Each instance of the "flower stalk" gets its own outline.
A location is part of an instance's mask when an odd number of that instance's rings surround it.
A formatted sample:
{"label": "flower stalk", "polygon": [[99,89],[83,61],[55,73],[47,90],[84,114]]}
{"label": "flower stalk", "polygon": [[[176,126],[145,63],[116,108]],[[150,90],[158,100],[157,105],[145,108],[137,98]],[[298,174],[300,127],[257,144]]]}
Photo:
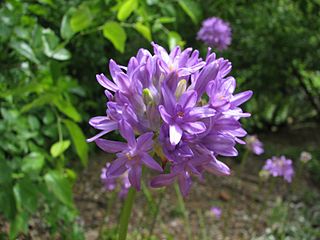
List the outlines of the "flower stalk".
{"label": "flower stalk", "polygon": [[124,204],[124,206],[121,213],[119,225],[118,230],[118,240],[126,240],[129,222],[130,216],[131,216],[132,208],[136,193],[136,189],[132,187],[131,187],[128,192],[128,194]]}

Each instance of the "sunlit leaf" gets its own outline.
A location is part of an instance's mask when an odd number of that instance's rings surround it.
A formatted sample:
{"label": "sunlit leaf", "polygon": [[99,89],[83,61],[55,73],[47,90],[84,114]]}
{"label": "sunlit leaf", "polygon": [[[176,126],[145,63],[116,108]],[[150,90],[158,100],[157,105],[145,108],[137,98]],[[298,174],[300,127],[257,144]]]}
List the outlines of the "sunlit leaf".
{"label": "sunlit leaf", "polygon": [[90,26],[93,19],[91,12],[89,7],[85,6],[82,6],[74,12],[71,17],[70,22],[71,29],[75,32],[78,32],[83,30]]}
{"label": "sunlit leaf", "polygon": [[137,9],[138,5],[138,0],[126,0],[120,7],[118,12],[117,15],[118,20],[123,21],[127,19],[131,14],[133,11]]}
{"label": "sunlit leaf", "polygon": [[71,143],[69,140],[63,140],[65,141],[60,141],[53,144],[50,149],[50,152],[53,157],[57,157],[61,155],[62,153],[68,149]]}
{"label": "sunlit leaf", "polygon": [[171,51],[175,46],[179,45],[179,46],[183,47],[185,43],[182,39],[180,35],[176,32],[172,31],[170,31],[168,35],[168,44]]}
{"label": "sunlit leaf", "polygon": [[31,61],[37,64],[39,64],[39,60],[36,57],[32,49],[27,43],[23,42],[12,42],[11,41],[10,46],[14,49],[21,55],[25,57]]}
{"label": "sunlit leaf", "polygon": [[145,38],[149,41],[152,41],[151,31],[149,27],[148,26],[141,24],[143,23],[137,22],[139,23],[136,23],[134,27],[135,27],[136,30]]}
{"label": "sunlit leaf", "polygon": [[86,141],[86,139],[80,127],[75,123],[69,120],[64,120],[64,122],[68,129],[70,134],[77,153],[80,158],[83,165],[86,166],[88,162],[88,145]]}
{"label": "sunlit leaf", "polygon": [[44,156],[40,153],[36,152],[33,152],[31,153],[25,157],[24,158],[22,162],[21,169],[23,172],[28,173],[32,172],[39,173],[43,167],[45,162],[45,160]]}
{"label": "sunlit leaf", "polygon": [[110,21],[106,23],[105,24],[103,28],[103,34],[107,39],[111,41],[115,48],[122,53],[123,53],[125,49],[125,45],[126,39],[127,38],[126,33],[122,26],[118,23],[116,22]]}
{"label": "sunlit leaf", "polygon": [[65,39],[70,39],[75,33],[72,28],[70,22],[71,17],[71,13],[74,12],[74,9],[71,9],[63,16],[60,28],[60,33],[62,38]]}
{"label": "sunlit leaf", "polygon": [[61,99],[55,99],[54,103],[55,105],[59,110],[61,112],[72,119],[77,122],[80,122],[81,120],[81,116],[75,107],[68,101]]}

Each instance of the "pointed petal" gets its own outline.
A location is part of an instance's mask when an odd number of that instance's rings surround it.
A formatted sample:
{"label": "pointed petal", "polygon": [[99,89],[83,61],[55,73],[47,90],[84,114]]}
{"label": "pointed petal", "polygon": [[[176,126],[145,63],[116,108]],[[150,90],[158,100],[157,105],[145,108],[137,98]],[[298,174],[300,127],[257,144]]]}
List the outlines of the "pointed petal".
{"label": "pointed petal", "polygon": [[182,129],[191,134],[198,134],[204,132],[206,129],[206,127],[204,123],[199,121],[197,122],[190,122],[186,123],[181,126],[182,128]]}
{"label": "pointed petal", "polygon": [[249,90],[249,91],[242,92],[237,94],[232,97],[231,102],[232,106],[238,106],[250,99],[253,94],[253,92]]}
{"label": "pointed petal", "polygon": [[177,175],[172,173],[170,174],[161,174],[152,179],[150,183],[150,186],[154,188],[157,188],[170,185],[173,183]]}
{"label": "pointed petal", "polygon": [[159,111],[162,118],[164,122],[167,122],[165,123],[170,124],[172,122],[172,118],[171,117],[167,112],[164,106],[162,105],[159,106]]}
{"label": "pointed petal", "polygon": [[191,187],[192,181],[191,182],[191,177],[189,175],[185,174],[184,175],[180,174],[178,180],[179,188],[184,198],[185,197],[188,195],[188,194]]}
{"label": "pointed petal", "polygon": [[142,151],[147,152],[151,150],[153,145],[153,141],[152,139],[154,134],[152,132],[148,132],[138,137],[137,142],[137,148]]}
{"label": "pointed petal", "polygon": [[102,131],[96,135],[86,140],[88,142],[92,142],[106,134],[110,132],[109,130],[107,131]]}
{"label": "pointed petal", "polygon": [[206,166],[205,167],[206,170],[216,175],[221,176],[230,175],[230,170],[228,166],[222,162],[218,160],[214,159],[215,160],[210,161],[210,163]]}
{"label": "pointed petal", "polygon": [[134,132],[130,124],[124,120],[120,120],[119,127],[119,129],[121,136],[127,140],[128,144],[130,147],[134,147],[136,144],[136,142]]}
{"label": "pointed petal", "polygon": [[195,105],[197,101],[197,92],[193,90],[189,90],[191,91],[187,91],[182,94],[179,100],[179,102],[184,110],[186,108],[190,108],[194,106],[196,106]]}
{"label": "pointed petal", "polygon": [[131,185],[139,191],[140,191],[141,179],[141,166],[139,165],[135,165],[137,166],[133,166],[130,170],[128,176],[129,180]]}
{"label": "pointed petal", "polygon": [[208,107],[194,107],[188,114],[188,118],[189,116],[193,119],[199,119],[214,116],[216,112],[217,111],[213,109]]}
{"label": "pointed petal", "polygon": [[101,148],[104,151],[112,153],[116,153],[122,151],[127,148],[127,144],[126,144],[122,142],[108,140],[102,139],[98,139],[94,141],[100,149]]}
{"label": "pointed petal", "polygon": [[170,125],[169,127],[169,131],[170,143],[173,145],[177,145],[180,141],[181,140],[183,131],[182,130],[178,125]]}
{"label": "pointed petal", "polygon": [[156,171],[162,172],[163,170],[161,166],[150,156],[148,154],[144,154],[141,160],[142,160],[142,161],[147,167]]}
{"label": "pointed petal", "polygon": [[114,92],[118,90],[118,89],[117,85],[112,82],[103,74],[98,74],[97,73],[96,78],[100,85],[107,89],[112,91]]}
{"label": "pointed petal", "polygon": [[90,119],[89,124],[93,127],[100,130],[107,130],[111,131],[117,129],[118,127],[118,123],[103,116],[98,116]]}
{"label": "pointed petal", "polygon": [[107,169],[106,176],[119,176],[123,174],[127,169],[126,165],[127,159],[125,158],[119,158],[117,159],[111,163],[110,167]]}

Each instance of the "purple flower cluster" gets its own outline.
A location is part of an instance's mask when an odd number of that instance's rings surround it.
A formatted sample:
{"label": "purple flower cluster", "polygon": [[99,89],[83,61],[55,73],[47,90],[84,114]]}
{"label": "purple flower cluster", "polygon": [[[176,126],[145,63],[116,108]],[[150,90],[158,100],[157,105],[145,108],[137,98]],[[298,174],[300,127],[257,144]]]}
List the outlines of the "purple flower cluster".
{"label": "purple flower cluster", "polygon": [[274,177],[282,176],[286,182],[291,182],[294,174],[294,168],[293,170],[292,160],[286,158],[285,156],[277,157],[276,158],[275,156],[270,159],[267,160],[263,168],[263,170],[267,171]]}
{"label": "purple flower cluster", "polygon": [[[109,69],[113,81],[109,80],[104,74],[97,74],[97,80],[105,89],[105,94],[108,100],[107,105],[106,116],[98,116],[91,119],[89,124],[102,132],[87,140],[90,142],[94,141],[102,150],[111,153],[116,153],[117,157],[106,170],[104,174],[104,179],[114,179],[127,172],[130,184],[138,190],[140,189],[142,165],[159,172],[165,172],[153,178],[150,184],[153,187],[159,187],[166,186],[177,180],[184,197],[189,192],[192,175],[202,179],[204,170],[219,175],[230,175],[230,169],[216,158],[220,156],[237,156],[236,143],[245,143],[239,138],[245,136],[246,132],[239,123],[239,119],[243,117],[249,117],[250,113],[244,113],[239,106],[251,97],[253,91],[247,91],[235,94],[236,82],[234,78],[228,75],[231,70],[231,62],[222,58],[216,59],[216,55],[209,50],[205,59],[199,58],[199,51],[188,48],[182,51],[178,46],[169,53],[160,46],[153,43],[154,55],[144,49],[140,49],[135,57],[131,58],[127,66],[121,66],[110,60]],[[117,129],[126,142],[122,142],[103,139],[102,136]],[[205,95],[207,96],[207,100],[201,98]]]}
{"label": "purple flower cluster", "polygon": [[209,46],[217,49],[220,50],[226,49],[231,43],[232,38],[231,37],[231,29],[229,23],[226,22],[219,18],[215,17],[211,17],[203,21],[202,26],[197,35],[197,39],[202,41],[208,45]]}
{"label": "purple flower cluster", "polygon": [[128,178],[128,173],[126,172],[124,173],[120,176],[111,177],[107,178],[106,175],[107,172],[110,167],[110,163],[107,163],[105,168],[102,169],[101,175],[100,177],[105,187],[108,191],[113,191],[117,189],[118,185],[120,185],[119,198],[123,199],[124,198],[125,198],[131,185]]}
{"label": "purple flower cluster", "polygon": [[263,143],[258,139],[256,135],[248,135],[245,140],[246,140],[246,145],[247,149],[257,155],[260,155],[264,153]]}

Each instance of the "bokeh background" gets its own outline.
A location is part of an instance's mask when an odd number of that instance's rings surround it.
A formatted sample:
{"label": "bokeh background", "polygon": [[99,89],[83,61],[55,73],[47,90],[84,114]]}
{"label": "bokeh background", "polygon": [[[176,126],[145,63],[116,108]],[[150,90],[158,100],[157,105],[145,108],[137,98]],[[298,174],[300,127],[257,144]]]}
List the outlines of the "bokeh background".
{"label": "bokeh background", "polygon": [[[171,50],[176,45],[198,49],[205,58],[207,46],[196,39],[202,20],[212,16],[219,17],[230,23],[232,30],[232,43],[227,50],[216,52],[218,56],[229,59],[233,65],[232,75],[237,79],[238,90],[254,90],[254,97],[244,105],[245,110],[252,113],[252,117],[242,122],[249,134],[256,134],[264,144],[265,154],[256,156],[239,146],[240,156],[234,159],[223,159],[233,170],[231,177],[222,177],[207,176],[206,183],[196,182],[188,198],[183,201],[173,186],[168,188],[159,208],[158,199],[163,190],[151,190],[147,188],[140,192],[135,204],[128,239],[320,239],[320,152],[319,148],[320,138],[319,122],[320,112],[320,0],[281,0],[257,1],[235,0],[89,0],[49,0],[27,1],[9,0],[0,2],[0,234],[1,239],[116,239],[116,227],[122,203],[115,193],[106,191],[100,181],[101,168],[113,157],[98,150],[94,144],[87,144],[85,139],[94,135],[95,131],[88,126],[88,120],[91,116],[104,115],[106,99],[101,88],[95,80],[95,73],[108,73],[107,64],[111,58],[124,66],[140,47],[151,50],[151,40]],[[284,155],[293,160],[295,175],[292,183],[287,183],[279,178],[265,178],[259,173],[267,158]],[[302,150],[312,154],[312,159],[306,163],[299,161]],[[212,206],[218,206],[222,211],[220,219],[210,211]],[[115,132],[110,138],[118,138]]]}

